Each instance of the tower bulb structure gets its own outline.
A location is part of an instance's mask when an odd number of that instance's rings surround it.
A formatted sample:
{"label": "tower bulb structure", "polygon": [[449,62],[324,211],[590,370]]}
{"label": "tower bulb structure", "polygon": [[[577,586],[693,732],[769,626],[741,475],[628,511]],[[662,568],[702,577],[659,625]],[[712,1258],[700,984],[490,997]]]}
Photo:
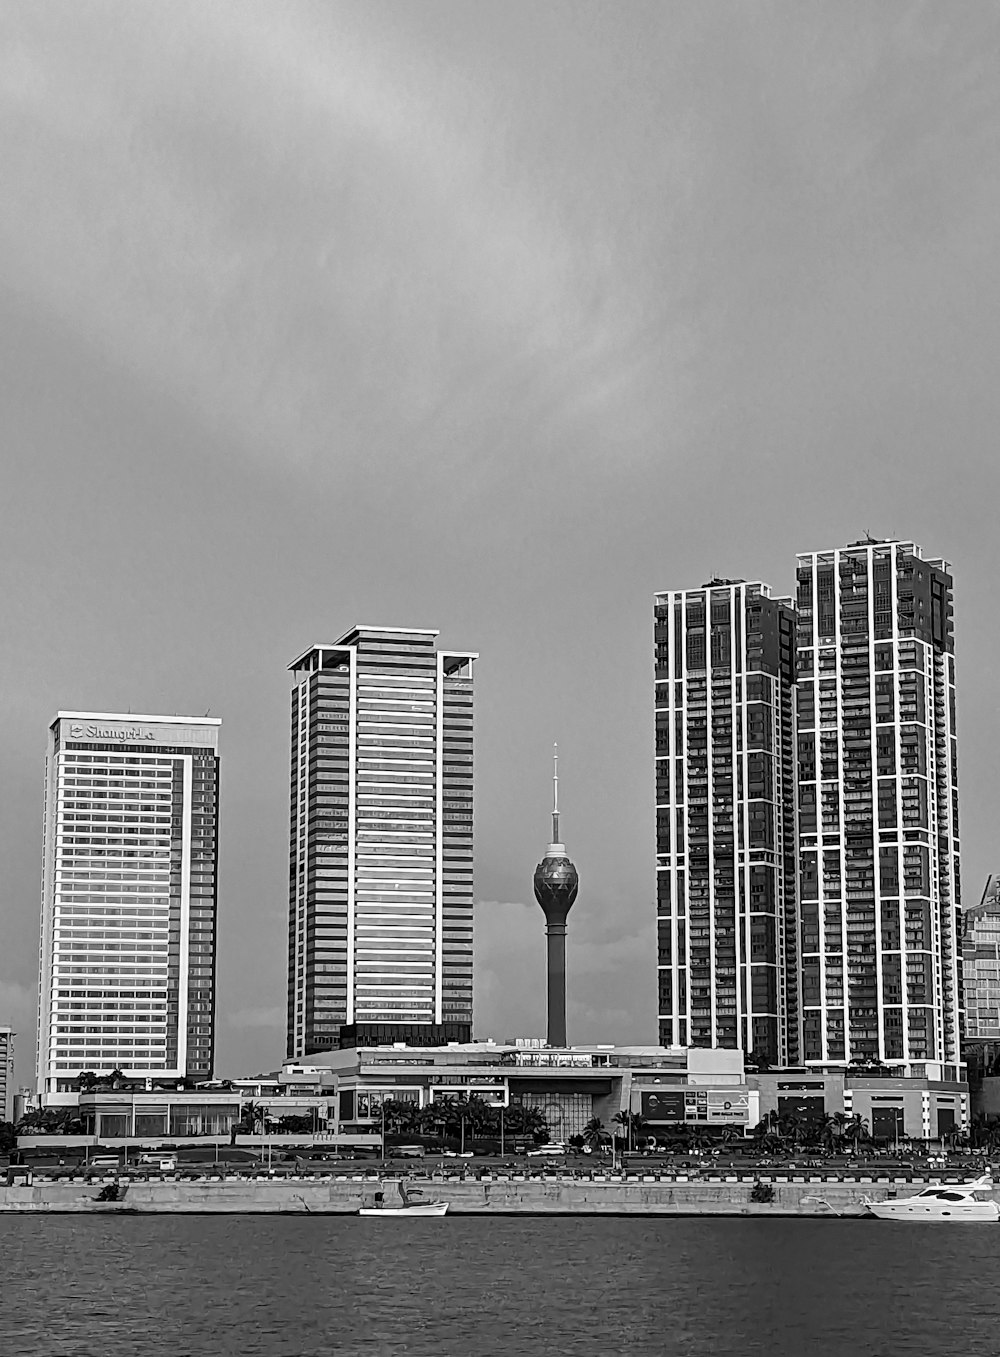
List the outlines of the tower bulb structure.
{"label": "tower bulb structure", "polygon": [[578,894],[579,876],[560,839],[558,797],[558,749],[554,745],[552,839],[541,862],[536,866],[533,882],[535,896],[545,915],[547,946],[547,1042],[550,1047],[563,1047],[567,1044],[566,1025],[566,979],[565,948],[567,916]]}

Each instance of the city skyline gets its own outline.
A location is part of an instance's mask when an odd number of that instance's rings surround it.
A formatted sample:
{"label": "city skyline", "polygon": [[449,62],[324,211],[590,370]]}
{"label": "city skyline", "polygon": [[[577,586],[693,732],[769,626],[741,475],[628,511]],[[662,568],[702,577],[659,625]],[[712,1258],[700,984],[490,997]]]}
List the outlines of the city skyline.
{"label": "city skyline", "polygon": [[17,1028],[19,1083],[33,1064],[43,730],[58,708],[220,713],[227,719],[222,797],[219,1067],[244,1069],[283,1047],[286,1021],[288,790],[287,660],[356,619],[403,619],[484,653],[477,685],[477,893],[476,1028],[494,1035],[543,1031],[545,975],[530,877],[547,811],[548,751],[559,740],[564,808],[585,890],[568,936],[568,1030],[579,1039],[655,1040],[655,838],[649,667],[649,598],[656,588],[745,575],[789,592],[794,554],[871,534],[921,540],[956,563],[964,875],[977,884],[993,869],[1000,788],[996,579],[998,270],[993,240],[1000,185],[993,140],[1000,113],[990,62],[1000,22],[988,8],[733,9],[648,3],[617,6],[303,3],[271,10],[221,1],[109,24],[104,7],[12,5],[10,61],[0,82],[0,150],[5,168],[0,285],[4,438],[0,692],[4,777],[0,781],[0,1019]]}
{"label": "city skyline", "polygon": [[[957,1061],[959,926],[951,882],[958,880],[956,711],[950,566],[910,543],[869,538],[832,552],[799,553],[797,597],[773,599],[763,583],[715,578],[699,588],[655,594],[660,1039],[663,1044],[740,1045],[772,1062],[814,1064],[856,1058]],[[292,823],[289,898],[288,1058],[337,1046],[336,1024],[367,1023],[366,1040],[421,1039],[413,1023],[465,1022],[437,1039],[465,1040],[472,1033],[472,652],[437,651],[438,631],[357,626],[336,642],[310,648],[290,666],[296,681],[292,694]],[[39,989],[39,1087],[61,1089],[42,1075],[43,1013],[54,1034],[62,1031],[46,991],[53,985],[51,897],[67,874],[63,818],[93,818],[110,797],[106,775],[117,770],[90,766],[95,760],[137,764],[124,756],[161,746],[178,721],[213,728],[221,719],[60,712],[50,730],[41,984]],[[823,910],[826,962],[841,978],[839,1036],[809,1037],[817,996],[828,995],[810,974],[813,899],[827,897],[831,868],[825,863],[820,897],[807,884],[816,880],[816,830],[821,809],[829,857],[829,829],[862,819],[886,846],[876,846],[875,915],[882,927],[854,953],[851,944],[830,948],[830,904]],[[426,894],[438,900],[427,921],[437,958],[426,978],[430,986],[427,1012],[419,1011],[424,999],[415,997],[398,1010],[401,978],[381,952],[399,945],[376,920],[390,908],[423,909]],[[430,792],[427,824],[393,824],[403,834],[405,862],[398,845],[373,832],[384,828],[370,817],[389,813],[371,809]],[[214,1043],[216,760],[211,771],[211,1005],[206,1060],[182,1071],[192,1077],[207,1077]],[[860,1041],[845,1021],[854,985],[877,992],[877,1024]],[[708,854],[704,881],[696,873],[698,798],[715,807],[703,850]],[[873,754],[853,775],[835,752],[862,734]],[[797,833],[788,826],[793,808],[800,818],[801,899],[788,894]],[[906,945],[901,914],[894,941],[886,939],[888,904],[900,911],[899,884],[906,877]],[[322,939],[342,913],[352,940],[357,925],[372,935],[357,944]],[[797,683],[799,779],[790,776],[793,675]],[[878,960],[870,978],[844,984],[844,971]],[[898,899],[878,902],[888,888],[885,857],[903,851],[890,873]],[[74,1070],[126,1063],[117,1054],[84,1059]],[[438,874],[418,857],[431,826]],[[845,917],[859,917],[858,889],[846,913],[835,899],[843,931]],[[459,913],[449,920],[444,894],[459,892]],[[66,779],[64,758],[91,761],[69,771],[88,775]],[[821,762],[827,784],[821,800],[812,786]],[[461,966],[450,976],[441,957],[452,949]],[[703,945],[697,940],[695,914],[706,912]],[[450,885],[445,857],[455,858],[460,874]],[[750,913],[738,924],[734,887]],[[704,997],[696,996],[698,964],[705,966]],[[164,735],[146,727],[156,722],[173,722]],[[846,824],[849,846],[864,827]],[[821,1005],[819,1034],[832,1022]],[[421,777],[431,781],[423,789],[403,787]],[[700,1027],[693,1005],[708,1004]],[[910,826],[899,849],[897,823]],[[450,1012],[446,1018],[441,995],[450,989]],[[908,856],[931,853],[921,867]]]}

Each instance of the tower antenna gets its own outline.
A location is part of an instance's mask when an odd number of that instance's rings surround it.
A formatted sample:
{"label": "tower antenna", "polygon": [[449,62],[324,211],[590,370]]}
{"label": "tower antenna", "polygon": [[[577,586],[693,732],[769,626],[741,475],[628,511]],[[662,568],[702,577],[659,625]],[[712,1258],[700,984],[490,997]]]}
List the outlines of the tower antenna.
{"label": "tower antenna", "polygon": [[558,744],[553,743],[553,802],[552,821],[553,843],[560,843],[559,828],[558,783]]}

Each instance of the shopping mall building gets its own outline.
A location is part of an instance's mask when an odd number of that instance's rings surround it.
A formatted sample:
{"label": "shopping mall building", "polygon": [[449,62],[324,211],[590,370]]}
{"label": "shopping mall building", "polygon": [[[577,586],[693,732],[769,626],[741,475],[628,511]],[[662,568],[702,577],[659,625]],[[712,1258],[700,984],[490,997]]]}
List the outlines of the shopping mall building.
{"label": "shopping mall building", "polygon": [[[969,1085],[926,1078],[880,1077],[870,1072],[820,1072],[803,1068],[744,1072],[743,1052],[717,1049],[597,1045],[553,1048],[534,1041],[509,1044],[482,1042],[422,1048],[402,1044],[340,1049],[311,1056],[308,1062],[287,1061],[277,1072],[183,1088],[139,1084],[117,1089],[96,1088],[78,1094],[86,1136],[69,1138],[79,1145],[228,1139],[252,1103],[262,1123],[253,1136],[237,1135],[237,1144],[255,1145],[265,1133],[272,1143],[378,1144],[384,1100],[404,1101],[423,1108],[439,1100],[475,1097],[499,1109],[518,1105],[542,1111],[552,1140],[569,1140],[596,1118],[612,1131],[617,1115],[625,1110],[642,1116],[644,1138],[670,1139],[681,1126],[719,1138],[726,1129],[747,1136],[769,1112],[816,1118],[835,1113],[862,1116],[876,1139],[936,1139],[969,1126]],[[290,1116],[311,1118],[312,1131],[284,1135],[277,1123]],[[21,1143],[54,1145],[52,1136]]]}

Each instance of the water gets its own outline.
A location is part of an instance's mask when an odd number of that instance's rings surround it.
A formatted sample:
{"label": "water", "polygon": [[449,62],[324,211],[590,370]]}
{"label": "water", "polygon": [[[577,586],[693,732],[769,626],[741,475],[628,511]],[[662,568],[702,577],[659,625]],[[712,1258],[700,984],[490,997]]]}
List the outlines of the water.
{"label": "water", "polygon": [[649,1354],[692,1357],[993,1357],[1000,1349],[995,1281],[1000,1272],[1000,1228],[972,1225],[929,1225],[827,1220],[482,1217],[384,1221],[344,1217],[188,1216],[7,1216],[0,1217],[0,1352],[5,1357],[295,1357],[403,1357],[570,1354],[579,1357]]}

